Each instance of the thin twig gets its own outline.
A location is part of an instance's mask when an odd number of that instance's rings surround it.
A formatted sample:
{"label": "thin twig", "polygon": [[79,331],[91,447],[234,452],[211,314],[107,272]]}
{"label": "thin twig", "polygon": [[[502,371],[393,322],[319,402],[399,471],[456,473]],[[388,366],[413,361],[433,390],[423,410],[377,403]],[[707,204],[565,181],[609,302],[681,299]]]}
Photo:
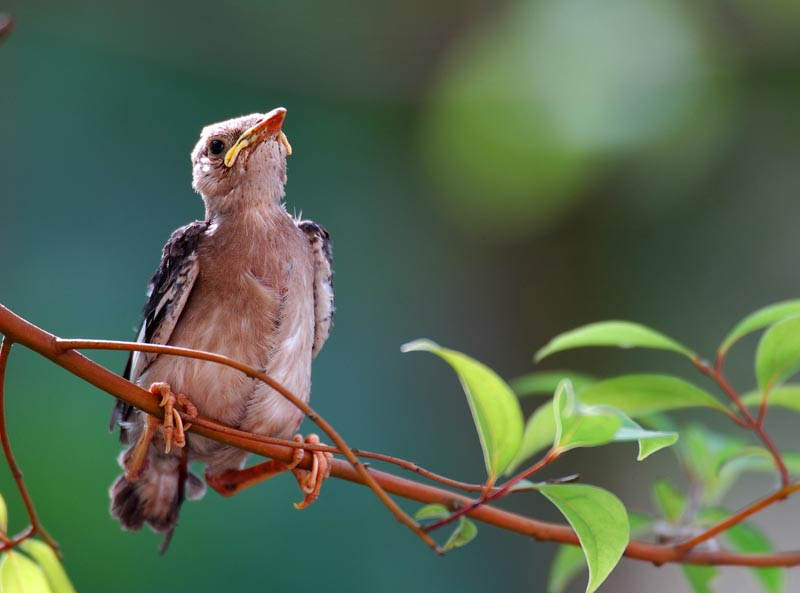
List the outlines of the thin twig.
{"label": "thin twig", "polygon": [[536,473],[557,459],[560,454],[559,449],[551,449],[543,458],[528,468],[507,481],[504,485],[491,491],[484,493],[480,499],[472,501],[472,503],[457,510],[448,516],[425,527],[425,531],[430,532],[442,527],[471,512],[488,502],[500,499],[509,493],[514,485]]}
{"label": "thin twig", "polygon": [[43,527],[39,519],[32,499],[29,494],[23,478],[23,474],[14,456],[7,430],[4,393],[5,373],[12,345],[12,341],[7,337],[3,337],[0,347],[0,444],[27,511],[31,525],[30,533],[18,540],[11,541],[18,543],[31,535],[39,534],[46,543],[52,548],[55,553],[60,554],[59,546]]}
{"label": "thin twig", "polygon": [[675,546],[677,550],[685,553],[704,542],[740,523],[750,516],[778,501],[784,500],[789,496],[800,489],[800,482],[791,484],[756,502],[748,506],[715,525],[703,532]]}
{"label": "thin twig", "polygon": [[306,403],[281,384],[261,371],[222,355],[193,349],[171,346],[120,341],[75,339],[66,339],[55,338],[54,345],[62,350],[90,349],[136,351],[179,356],[217,363],[240,371],[250,377],[261,380],[283,396],[315,423],[331,438],[345,457],[379,498],[401,523],[405,524],[438,554],[444,553],[433,539],[406,513],[393,501],[372,477],[346,442],[332,426]]}
{"label": "thin twig", "polygon": [[744,419],[744,423],[738,422],[743,426],[752,430],[757,434],[769,451],[780,474],[782,487],[788,486],[791,481],[790,474],[781,454],[774,442],[763,426],[763,419],[756,419],[743,403],[738,393],[728,381],[723,372],[723,358],[718,356],[713,367],[700,358],[694,358],[693,363],[700,372],[715,381],[739,410]]}
{"label": "thin twig", "polygon": [[[115,397],[152,415],[163,413],[150,393],[73,350],[63,352],[55,346],[56,337],[26,321],[0,305],[0,331],[10,339],[33,350],[78,377]],[[777,566],[787,567],[800,565],[800,551],[763,554],[740,554],[722,550],[681,552],[671,545],[653,544],[632,539],[625,550],[625,556],[659,565],[667,563],[761,567]],[[486,504],[472,510],[468,515],[473,519],[544,541],[552,541],[579,546],[577,534],[567,525],[550,523],[527,517]],[[387,492],[425,504],[438,503],[453,508],[459,505],[466,506],[475,501],[467,496],[369,468],[369,473]],[[202,436],[259,455],[288,462],[293,458],[293,448],[259,442],[256,434],[246,438],[226,433],[224,425],[210,421],[211,425],[191,427]],[[362,476],[347,461],[333,460],[331,476],[360,484],[364,483]],[[304,469],[310,469],[313,460],[305,458],[299,466]]]}

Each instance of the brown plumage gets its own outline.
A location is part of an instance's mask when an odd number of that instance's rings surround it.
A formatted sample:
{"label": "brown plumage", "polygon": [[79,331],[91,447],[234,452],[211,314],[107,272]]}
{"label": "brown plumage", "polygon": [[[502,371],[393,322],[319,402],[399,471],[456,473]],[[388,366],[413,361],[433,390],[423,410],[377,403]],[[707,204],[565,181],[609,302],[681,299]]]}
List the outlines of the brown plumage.
{"label": "brown plumage", "polygon": [[[280,108],[269,113],[246,116],[205,127],[192,154],[193,185],[205,202],[206,218],[176,230],[164,248],[162,262],[151,281],[144,321],[137,340],[217,352],[263,370],[306,402],[311,386],[311,362],[327,338],[332,324],[333,300],[330,235],[314,222],[294,220],[282,205],[286,175],[286,157],[290,148],[280,128],[286,111]],[[160,433],[139,449],[145,462],[132,470],[135,448],[147,426],[146,415],[119,402],[111,420],[120,426],[121,441],[129,446],[119,458],[126,475],[120,476],[111,488],[111,513],[127,529],[138,529],[145,522],[158,531],[172,532],[184,497],[201,497],[204,488],[200,479],[185,471],[186,463],[195,459],[206,463],[206,478],[215,488],[218,477],[243,467],[247,453],[192,434],[187,435],[186,449],[175,448],[165,454],[165,437]],[[201,414],[249,432],[290,439],[302,421],[302,413],[271,388],[232,369],[217,364],[171,356],[134,353],[129,360],[125,376],[146,388],[157,382],[167,383],[175,394],[185,394]]]}

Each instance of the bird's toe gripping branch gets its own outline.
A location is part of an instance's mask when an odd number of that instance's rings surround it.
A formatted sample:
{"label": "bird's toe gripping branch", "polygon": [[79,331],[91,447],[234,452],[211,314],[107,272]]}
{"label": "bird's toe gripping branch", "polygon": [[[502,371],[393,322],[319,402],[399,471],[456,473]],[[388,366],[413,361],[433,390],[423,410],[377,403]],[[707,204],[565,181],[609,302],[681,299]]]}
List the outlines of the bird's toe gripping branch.
{"label": "bird's toe gripping branch", "polygon": [[[206,469],[206,481],[209,486],[224,496],[232,496],[242,490],[286,471],[292,471],[301,489],[304,493],[304,501],[295,504],[296,508],[301,509],[306,508],[318,498],[323,481],[330,475],[332,457],[331,453],[321,451],[307,451],[301,448],[296,448],[291,462],[287,464],[278,460],[269,460],[247,468],[241,469],[227,470],[220,473],[213,473]],[[295,442],[315,445],[321,444],[318,435],[312,434],[304,439],[300,434],[294,437]],[[311,470],[298,469],[297,465],[302,461],[307,452],[314,456]]]}
{"label": "bird's toe gripping branch", "polygon": [[162,397],[159,405],[165,409],[163,422],[147,413],[143,430],[134,448],[125,457],[126,478],[133,483],[140,478],[145,467],[148,456],[149,447],[158,431],[163,433],[165,444],[165,454],[169,454],[173,445],[177,448],[183,448],[186,443],[185,431],[192,425],[184,423],[177,407],[182,408],[185,414],[190,417],[195,417],[198,413],[197,409],[185,395],[173,393],[169,384],[162,382],[152,383],[149,392]]}
{"label": "bird's toe gripping branch", "polygon": [[[330,476],[331,464],[333,457],[332,453],[321,451],[310,451],[313,457],[312,470],[292,469],[299,486],[304,493],[304,501],[294,504],[295,508],[300,509],[306,508],[318,498],[323,481]],[[294,440],[314,445],[322,443],[316,434],[310,434],[304,440],[301,435],[295,435]]]}
{"label": "bird's toe gripping branch", "polygon": [[162,428],[165,441],[165,454],[169,454],[173,444],[178,448],[183,448],[186,443],[185,431],[192,425],[184,423],[177,407],[181,407],[188,417],[192,418],[198,416],[198,410],[185,394],[177,394],[173,393],[169,384],[161,382],[151,384],[150,392],[162,398],[159,406],[164,408],[164,418]]}

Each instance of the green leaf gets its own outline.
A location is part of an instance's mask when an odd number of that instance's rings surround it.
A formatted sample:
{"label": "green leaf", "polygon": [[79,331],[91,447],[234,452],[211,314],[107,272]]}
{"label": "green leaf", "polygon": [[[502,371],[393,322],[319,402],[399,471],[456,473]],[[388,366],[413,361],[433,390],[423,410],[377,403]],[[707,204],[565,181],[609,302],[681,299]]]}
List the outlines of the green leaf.
{"label": "green leaf", "polygon": [[75,589],[69,579],[67,574],[60,561],[53,551],[46,543],[39,540],[32,539],[28,539],[21,544],[21,548],[37,562],[43,571],[53,593],[76,593]]}
{"label": "green leaf", "polygon": [[722,473],[721,469],[727,460],[739,454],[744,450],[746,443],[741,439],[727,434],[717,433],[700,424],[693,424],[683,429],[681,442],[683,454],[683,463],[694,480],[703,485],[703,501],[706,505],[715,504],[720,500],[733,484],[735,480],[735,475]]}
{"label": "green leaf", "polygon": [[654,482],[652,487],[653,497],[657,507],[666,519],[671,523],[675,524],[679,522],[684,513],[686,506],[686,497],[679,491],[666,479],[659,479]]}
{"label": "green leaf", "polygon": [[713,566],[691,565],[683,565],[682,569],[694,593],[713,593],[709,583],[717,576],[718,572],[717,568]]}
{"label": "green leaf", "polygon": [[[744,472],[754,472],[777,473],[777,469],[772,456],[766,448],[757,446],[749,446],[741,449],[726,459],[721,465],[718,472],[721,480],[733,482]],[[800,475],[800,453],[783,451],[781,453],[790,474],[795,476]]]}
{"label": "green leaf", "polygon": [[639,449],[639,453],[637,457],[637,461],[641,461],[658,451],[672,445],[679,440],[679,436],[677,432],[669,431],[653,431],[645,429],[628,417],[622,413],[617,411],[617,415],[621,418],[622,424],[615,434],[613,440],[615,442],[638,441]]}
{"label": "green leaf", "polygon": [[624,506],[617,497],[605,490],[594,486],[574,484],[544,485],[539,487],[540,492],[558,508],[575,531],[580,542],[589,570],[589,579],[585,593],[592,593],[601,585],[619,561],[628,543],[630,531],[628,515]]}
{"label": "green leaf", "polygon": [[672,339],[658,332],[640,324],[626,321],[605,321],[586,325],[558,335],[536,353],[534,360],[537,362],[554,353],[574,348],[592,346],[614,346],[624,348],[631,348],[636,347],[669,350],[682,354],[692,359],[696,355],[690,350]]}
{"label": "green leaf", "polygon": [[429,519],[442,519],[448,517],[450,514],[449,510],[442,504],[435,503],[424,506],[415,513],[414,517],[417,521]]}
{"label": "green leaf", "polygon": [[634,418],[659,412],[678,409],[700,407],[712,408],[727,413],[729,412],[727,407],[707,392],[686,381],[673,376],[652,374],[635,374],[621,376],[597,382],[585,388],[580,394],[581,402],[592,405],[608,405],[618,409]]}
{"label": "green leaf", "polygon": [[577,401],[569,381],[565,380],[560,385],[554,397],[554,412],[555,432],[553,447],[562,451],[566,451],[580,447],[591,447],[605,444],[612,441],[615,434],[621,425],[621,420],[604,408],[584,406]]}
{"label": "green leaf", "polygon": [[[775,387],[770,390],[768,398],[768,405],[783,407],[795,411],[800,412],[800,385],[796,384],[785,384]],[[762,394],[759,392],[749,392],[741,397],[743,404],[750,406],[760,406],[762,399]]]}
{"label": "green leaf", "polygon": [[[547,593],[563,593],[567,586],[580,572],[586,568],[586,562],[581,548],[577,546],[565,545],[559,545],[549,572]],[[629,513],[630,535],[632,537],[648,528],[651,522],[650,518],[634,513]]]}
{"label": "green leaf", "polygon": [[7,533],[8,527],[8,512],[6,503],[2,495],[0,495],[0,532],[4,534]]}
{"label": "green leaf", "polygon": [[736,342],[744,336],[750,333],[769,326],[793,316],[800,315],[800,300],[791,300],[773,304],[759,310],[749,315],[736,325],[725,338],[719,348],[718,352],[724,356],[733,345]]}
{"label": "green leaf", "polygon": [[447,551],[457,547],[461,547],[472,541],[477,535],[477,526],[471,521],[462,516],[460,517],[456,528],[450,536],[443,547],[443,550]]}
{"label": "green leaf", "polygon": [[579,392],[585,387],[593,383],[596,379],[588,375],[570,371],[544,371],[542,372],[534,372],[517,378],[511,381],[511,386],[514,391],[519,397],[542,394],[552,395],[558,387],[559,383],[564,379],[568,379],[572,384],[575,391]]}
{"label": "green leaf", "polygon": [[[773,547],[761,531],[751,524],[747,523],[739,523],[725,531],[722,535],[733,549],[738,552],[751,554],[768,553],[773,552]],[[777,567],[753,568],[753,572],[767,593],[780,593],[784,590],[785,578],[785,570]],[[729,517],[730,513],[723,509],[706,509],[701,513],[700,518],[709,524],[721,522]]]}
{"label": "green leaf", "polygon": [[517,399],[510,387],[489,367],[459,352],[443,348],[428,340],[418,340],[402,346],[402,352],[422,350],[437,354],[452,366],[458,376],[466,395],[482,447],[487,472],[491,482],[507,467],[516,454],[520,446],[523,430],[523,416]]}
{"label": "green leaf", "polygon": [[[579,399],[583,404],[609,406],[633,418],[652,415],[659,412],[678,409],[701,407],[716,409],[729,414],[728,409],[711,395],[699,388],[679,378],[662,375],[639,374],[641,375],[626,375],[596,382],[586,387],[580,392]],[[509,465],[507,473],[510,473],[530,457],[553,443],[556,429],[551,401],[539,407],[527,421],[518,453]],[[661,431],[665,439],[640,446],[640,459],[661,448],[672,438],[671,433],[667,431]]]}
{"label": "green leaf", "polygon": [[0,562],[0,592],[5,593],[52,593],[41,568],[25,555],[12,551],[7,551]]}
{"label": "green leaf", "polygon": [[779,322],[769,328],[762,337],[759,343],[756,354],[756,373],[758,385],[762,392],[768,392],[774,387],[788,378],[800,369],[800,317],[792,317]]}

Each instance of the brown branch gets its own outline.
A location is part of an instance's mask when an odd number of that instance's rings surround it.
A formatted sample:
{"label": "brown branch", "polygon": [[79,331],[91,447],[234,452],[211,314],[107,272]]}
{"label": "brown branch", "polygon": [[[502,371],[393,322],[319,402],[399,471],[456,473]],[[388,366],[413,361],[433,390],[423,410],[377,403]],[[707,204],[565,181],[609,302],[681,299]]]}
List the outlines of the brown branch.
{"label": "brown branch", "polygon": [[[33,350],[78,377],[106,392],[148,413],[158,416],[164,413],[150,393],[72,350],[62,351],[56,346],[56,337],[34,326],[0,305],[0,331],[10,339]],[[770,566],[800,566],[800,551],[781,553],[751,555],[720,551],[694,551],[684,554],[671,545],[653,544],[633,539],[626,548],[625,556],[657,564],[674,563],[709,565],[729,565],[759,567]],[[569,526],[540,521],[488,505],[484,505],[470,511],[469,516],[483,522],[541,540],[580,545],[577,536]],[[440,503],[453,509],[473,504],[475,499],[434,486],[420,483],[369,468],[369,473],[387,492],[425,504]],[[192,426],[192,431],[216,441],[260,455],[289,462],[292,457],[293,448],[260,442],[256,435],[241,436],[229,433],[229,428],[206,418],[203,423]],[[363,484],[363,477],[347,462],[334,459],[331,475],[337,478]],[[300,467],[310,468],[311,460],[306,457]]]}
{"label": "brown branch", "polygon": [[332,439],[341,452],[363,479],[365,484],[371,488],[378,497],[393,514],[397,520],[407,526],[435,551],[439,554],[443,552],[433,539],[407,514],[391,499],[369,473],[345,441],[333,427],[304,401],[299,398],[278,382],[261,371],[219,354],[172,346],[115,341],[100,340],[62,339],[53,336],[53,344],[61,351],[80,349],[94,349],[148,352],[186,357],[221,364],[240,371],[250,377],[261,380],[283,396],[315,423]]}
{"label": "brown branch", "polygon": [[6,368],[12,345],[12,341],[5,335],[0,344],[0,442],[3,452],[24,504],[31,524],[29,529],[9,542],[3,542],[5,547],[10,548],[33,535],[39,534],[55,553],[59,554],[59,546],[43,527],[38,517],[35,507],[24,482],[23,474],[14,456],[8,435],[5,410],[4,385]]}
{"label": "brown branch", "polygon": [[724,374],[723,369],[724,358],[718,355],[713,367],[703,360],[697,357],[693,359],[694,366],[703,374],[715,381],[739,410],[743,417],[745,422],[737,420],[739,424],[754,431],[768,449],[781,476],[781,487],[787,487],[791,481],[790,474],[781,454],[774,442],[763,426],[763,417],[755,418],[743,403],[738,393],[728,381]]}
{"label": "brown branch", "polygon": [[7,38],[13,30],[15,25],[15,21],[11,15],[0,13],[0,42]]}
{"label": "brown branch", "polygon": [[701,533],[675,546],[678,551],[687,552],[704,542],[740,523],[750,516],[760,511],[778,501],[784,500],[792,494],[800,489],[800,481],[784,487],[770,495],[760,500],[755,502]]}
{"label": "brown branch", "polygon": [[481,498],[468,505],[457,510],[448,516],[425,527],[425,531],[430,532],[442,527],[471,512],[477,508],[491,501],[497,500],[508,494],[514,486],[522,480],[528,478],[554,461],[559,457],[560,453],[558,449],[553,448],[541,459],[528,468],[507,481],[504,485],[491,491],[484,492]]}

